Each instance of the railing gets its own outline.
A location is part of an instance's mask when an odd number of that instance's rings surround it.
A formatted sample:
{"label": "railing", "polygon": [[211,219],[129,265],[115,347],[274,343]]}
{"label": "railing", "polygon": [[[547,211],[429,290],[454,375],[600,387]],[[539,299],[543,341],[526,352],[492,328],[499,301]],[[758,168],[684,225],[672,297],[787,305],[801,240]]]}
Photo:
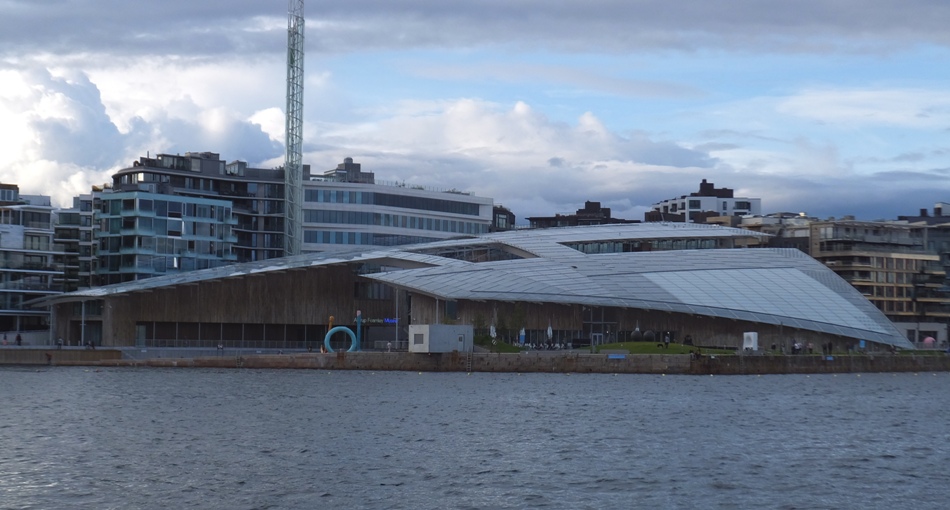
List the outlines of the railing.
{"label": "railing", "polygon": [[34,264],[30,263],[10,264],[4,264],[0,260],[0,269],[12,270],[31,271],[56,272],[60,272],[61,270],[58,266],[52,265]]}
{"label": "railing", "polygon": [[[142,348],[177,348],[210,349],[217,350],[219,345],[225,349],[298,350],[308,350],[308,347],[316,352],[323,343],[323,338],[315,338],[307,342],[296,340],[278,340],[274,341],[252,340],[205,340],[161,339],[146,339]],[[350,346],[348,340],[345,348]]]}
{"label": "railing", "polygon": [[17,282],[5,282],[0,284],[0,290],[10,290],[46,292],[58,293],[63,291],[63,286],[60,284],[32,284]]}

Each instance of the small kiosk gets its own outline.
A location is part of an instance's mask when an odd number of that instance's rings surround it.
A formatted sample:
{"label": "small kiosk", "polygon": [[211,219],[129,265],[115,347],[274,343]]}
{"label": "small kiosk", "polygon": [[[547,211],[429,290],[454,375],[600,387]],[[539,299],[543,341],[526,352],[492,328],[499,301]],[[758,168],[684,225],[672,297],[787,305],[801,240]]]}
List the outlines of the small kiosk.
{"label": "small kiosk", "polygon": [[468,325],[423,324],[425,325],[409,325],[409,342],[408,351],[414,353],[446,353],[455,351],[462,352],[470,352],[473,348],[473,327]]}

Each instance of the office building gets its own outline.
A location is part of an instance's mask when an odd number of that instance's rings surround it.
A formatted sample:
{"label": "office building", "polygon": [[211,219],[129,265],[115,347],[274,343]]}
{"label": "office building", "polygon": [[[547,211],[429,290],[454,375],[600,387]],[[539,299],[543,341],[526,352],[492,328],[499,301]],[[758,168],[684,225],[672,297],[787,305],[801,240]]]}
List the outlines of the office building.
{"label": "office building", "polygon": [[303,213],[303,252],[334,250],[355,246],[392,246],[428,242],[463,236],[479,235],[488,232],[493,220],[493,202],[491,198],[480,197],[456,190],[439,190],[402,183],[377,181],[373,172],[363,172],[359,163],[354,163],[352,158],[345,158],[344,162],[320,176],[312,176],[303,183],[304,198]]}

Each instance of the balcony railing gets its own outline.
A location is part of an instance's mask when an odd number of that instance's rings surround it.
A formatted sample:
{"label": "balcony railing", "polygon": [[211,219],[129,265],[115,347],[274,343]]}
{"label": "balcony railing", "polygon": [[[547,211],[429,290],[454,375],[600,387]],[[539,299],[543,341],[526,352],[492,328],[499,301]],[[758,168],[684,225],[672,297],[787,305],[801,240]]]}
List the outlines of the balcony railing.
{"label": "balcony railing", "polygon": [[0,284],[0,290],[9,291],[23,291],[46,292],[58,293],[63,291],[63,285],[52,283],[42,284],[18,282],[4,282]]}
{"label": "balcony railing", "polygon": [[58,272],[61,270],[59,266],[55,265],[26,263],[0,263],[0,270],[28,271],[47,272]]}

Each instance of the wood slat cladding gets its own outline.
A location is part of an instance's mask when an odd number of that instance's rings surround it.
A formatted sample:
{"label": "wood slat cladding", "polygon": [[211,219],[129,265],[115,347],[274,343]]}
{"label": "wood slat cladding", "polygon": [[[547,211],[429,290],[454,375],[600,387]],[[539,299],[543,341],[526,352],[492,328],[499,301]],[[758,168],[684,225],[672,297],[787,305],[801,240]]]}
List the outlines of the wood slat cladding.
{"label": "wood slat cladding", "polygon": [[109,345],[126,345],[135,335],[135,324],[146,322],[176,322],[184,324],[220,324],[327,325],[330,316],[334,316],[336,325],[349,325],[354,323],[356,310],[361,310],[364,318],[377,318],[392,317],[395,307],[391,300],[354,300],[354,286],[359,277],[348,266],[331,266],[244,276],[177,286],[106,299],[105,323],[114,326],[104,331],[103,343]]}

